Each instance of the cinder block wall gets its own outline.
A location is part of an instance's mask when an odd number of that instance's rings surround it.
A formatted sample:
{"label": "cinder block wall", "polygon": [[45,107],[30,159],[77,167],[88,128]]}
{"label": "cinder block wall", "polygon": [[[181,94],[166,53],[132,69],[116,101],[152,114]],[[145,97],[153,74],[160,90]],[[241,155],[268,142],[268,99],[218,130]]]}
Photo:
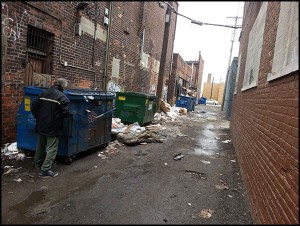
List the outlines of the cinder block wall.
{"label": "cinder block wall", "polygon": [[259,74],[257,87],[241,92],[245,67],[247,51],[247,44],[249,40],[249,33],[261,6],[262,2],[246,2],[244,11],[243,30],[240,42],[241,64],[240,63],[237,94],[233,97],[231,121],[230,127],[234,146],[238,156],[238,160],[242,171],[244,181],[251,205],[254,219],[257,224],[299,224],[299,120],[299,70],[295,72],[270,82],[267,81],[267,76],[272,70],[272,64],[280,6],[280,2],[268,2],[268,7],[267,12]]}

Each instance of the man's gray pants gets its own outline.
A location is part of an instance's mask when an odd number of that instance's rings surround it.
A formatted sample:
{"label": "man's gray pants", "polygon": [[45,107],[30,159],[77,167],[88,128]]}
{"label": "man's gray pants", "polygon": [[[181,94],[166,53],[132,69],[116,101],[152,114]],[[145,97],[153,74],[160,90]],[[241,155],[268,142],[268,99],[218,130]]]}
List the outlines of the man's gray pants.
{"label": "man's gray pants", "polygon": [[35,154],[34,158],[34,162],[36,165],[44,161],[41,167],[41,170],[44,171],[50,170],[53,164],[57,154],[58,147],[59,141],[59,137],[52,136],[48,136],[39,134],[37,136],[37,145]]}

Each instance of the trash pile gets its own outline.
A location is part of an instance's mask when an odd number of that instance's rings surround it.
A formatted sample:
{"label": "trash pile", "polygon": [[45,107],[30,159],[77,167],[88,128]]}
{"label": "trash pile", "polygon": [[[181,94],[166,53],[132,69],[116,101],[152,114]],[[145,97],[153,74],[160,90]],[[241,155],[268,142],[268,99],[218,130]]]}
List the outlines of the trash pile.
{"label": "trash pile", "polygon": [[4,148],[1,148],[1,155],[2,159],[8,160],[7,159],[11,160],[14,159],[18,161],[23,160],[26,158],[25,154],[20,151],[17,147],[17,142],[16,142],[9,144],[10,143],[5,144]]}
{"label": "trash pile", "polygon": [[[155,113],[151,124],[146,126],[141,126],[136,122],[132,124],[126,125],[122,122],[120,118],[112,117],[112,126],[111,133],[116,136],[116,140],[124,144],[132,145],[135,144],[160,143],[164,141],[167,136],[166,127],[162,126],[162,124],[167,124],[170,122],[180,121],[180,117],[187,117],[187,108],[173,107],[163,101],[164,105],[162,113]],[[180,136],[181,134],[177,135]]]}

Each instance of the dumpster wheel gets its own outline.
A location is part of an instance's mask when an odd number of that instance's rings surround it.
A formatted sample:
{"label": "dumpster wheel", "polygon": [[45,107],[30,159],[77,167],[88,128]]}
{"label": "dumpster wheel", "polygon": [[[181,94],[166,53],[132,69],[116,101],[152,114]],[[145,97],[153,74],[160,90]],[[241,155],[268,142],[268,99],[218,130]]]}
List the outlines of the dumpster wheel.
{"label": "dumpster wheel", "polygon": [[64,162],[69,165],[73,162],[73,158],[71,156],[67,156],[66,158],[65,156]]}

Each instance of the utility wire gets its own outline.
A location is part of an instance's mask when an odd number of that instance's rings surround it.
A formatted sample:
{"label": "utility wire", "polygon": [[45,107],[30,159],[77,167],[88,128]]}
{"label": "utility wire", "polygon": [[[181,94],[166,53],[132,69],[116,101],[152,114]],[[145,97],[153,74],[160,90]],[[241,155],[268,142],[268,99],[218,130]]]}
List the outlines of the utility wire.
{"label": "utility wire", "polygon": [[169,8],[170,7],[172,10],[172,11],[178,15],[190,20],[191,22],[192,23],[200,25],[200,26],[205,25],[219,26],[224,27],[232,28],[237,29],[241,28],[241,26],[236,26],[224,25],[218,24],[206,23],[195,20],[192,19],[186,16],[179,13],[167,2],[163,1],[163,3],[167,4]]}

